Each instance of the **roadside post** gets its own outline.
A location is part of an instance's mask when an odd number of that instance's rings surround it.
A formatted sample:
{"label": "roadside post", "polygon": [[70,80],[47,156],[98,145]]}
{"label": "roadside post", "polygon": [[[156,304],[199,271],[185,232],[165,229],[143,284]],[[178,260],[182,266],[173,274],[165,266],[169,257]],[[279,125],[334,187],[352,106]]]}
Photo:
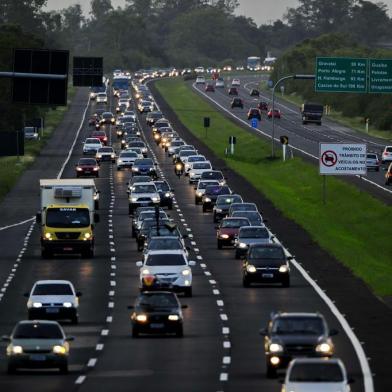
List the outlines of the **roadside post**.
{"label": "roadside post", "polygon": [[230,152],[231,155],[234,155],[234,146],[236,143],[236,137],[234,136],[229,136],[229,140]]}
{"label": "roadside post", "polygon": [[280,141],[282,145],[282,149],[283,161],[287,160],[286,159],[287,146],[289,141],[288,136],[282,135],[284,136],[280,136]]}
{"label": "roadside post", "polygon": [[208,136],[207,131],[210,126],[210,117],[204,117],[204,121],[205,135],[206,139]]}
{"label": "roadside post", "polygon": [[257,118],[252,118],[251,120],[251,124],[252,128],[258,128],[258,122]]}
{"label": "roadside post", "polygon": [[365,119],[365,128],[367,133],[369,133],[369,124],[370,120],[367,116]]}

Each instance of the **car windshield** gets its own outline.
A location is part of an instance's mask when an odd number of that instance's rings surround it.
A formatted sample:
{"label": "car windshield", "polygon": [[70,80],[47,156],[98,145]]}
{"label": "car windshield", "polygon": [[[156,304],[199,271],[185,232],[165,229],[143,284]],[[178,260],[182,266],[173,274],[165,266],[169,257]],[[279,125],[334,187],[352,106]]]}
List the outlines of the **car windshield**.
{"label": "car windshield", "polygon": [[155,255],[149,255],[146,261],[145,265],[152,266],[175,266],[186,265],[186,262],[182,254],[157,254]]}
{"label": "car windshield", "polygon": [[[156,219],[156,215],[155,211],[145,211],[140,214],[138,219],[142,221],[146,219]],[[167,219],[167,216],[165,212],[164,211],[160,211],[159,214],[160,219]]]}
{"label": "car windshield", "polygon": [[20,323],[16,328],[13,334],[13,339],[63,339],[64,337],[61,330],[58,325],[50,323],[43,323]]}
{"label": "car windshield", "polygon": [[241,201],[241,197],[239,196],[235,196],[230,195],[226,196],[219,196],[217,199],[217,205],[229,205],[232,203]]}
{"label": "car windshield", "polygon": [[238,211],[257,211],[257,208],[255,204],[249,203],[236,203],[234,206],[234,202],[231,207],[231,211],[233,212]]}
{"label": "car windshield", "polygon": [[129,147],[137,147],[141,148],[145,147],[145,146],[144,142],[136,141],[132,142],[129,145]]}
{"label": "car windshield", "polygon": [[156,188],[157,186],[158,191],[169,191],[170,189],[169,184],[168,186],[167,182],[155,182]]}
{"label": "car windshield", "polygon": [[178,303],[176,299],[174,294],[170,293],[153,293],[149,294],[142,294],[139,298],[137,302],[137,306],[149,308],[174,308],[178,307]]}
{"label": "car windshield", "polygon": [[149,237],[162,236],[174,237],[178,238],[179,237],[179,233],[178,230],[172,230],[165,226],[159,226],[159,233],[156,226],[154,224],[153,226],[155,227],[151,227],[148,233]]}
{"label": "car windshield", "polygon": [[314,335],[321,336],[324,332],[324,325],[323,320],[319,317],[279,317],[273,322],[271,333],[280,335],[293,334],[303,334]]}
{"label": "car windshield", "polygon": [[154,193],[156,192],[156,188],[154,184],[153,183],[151,184],[138,184],[134,186],[133,193]]}
{"label": "car windshield", "polygon": [[211,195],[229,195],[230,193],[230,189],[226,186],[207,186],[206,189],[206,194]]}
{"label": "car windshield", "polygon": [[46,214],[46,226],[50,227],[61,228],[79,228],[86,227],[90,225],[90,219],[89,210],[86,208],[77,208],[67,207],[65,208],[48,208]]}
{"label": "car windshield", "polygon": [[205,157],[201,156],[190,156],[188,160],[188,162],[198,162],[205,161]]}
{"label": "car windshield", "polygon": [[198,170],[203,169],[211,169],[211,167],[210,163],[206,162],[202,162],[198,163],[194,163],[192,167],[192,169]]}
{"label": "car windshield", "polygon": [[48,283],[42,284],[44,283],[40,284],[37,284],[34,289],[32,295],[73,295],[73,293],[70,285],[68,284],[60,284]]}
{"label": "car windshield", "polygon": [[95,159],[91,158],[84,158],[80,159],[78,164],[81,165],[95,165],[97,164]]}
{"label": "car windshield", "polygon": [[259,246],[251,248],[250,252],[249,257],[253,259],[269,259],[284,260],[285,258],[284,252],[282,248],[281,247],[263,246]]}
{"label": "car windshield", "polygon": [[113,114],[110,112],[106,112],[102,114],[102,117],[105,118],[109,118],[113,117]]}
{"label": "car windshield", "polygon": [[155,125],[156,128],[168,127],[170,126],[169,122],[165,122],[167,121],[163,122],[156,122]]}
{"label": "car windshield", "polygon": [[97,144],[101,145],[101,143],[99,139],[93,138],[88,138],[90,139],[86,139],[85,144]]}
{"label": "car windshield", "polygon": [[246,219],[223,219],[221,227],[224,228],[238,228],[244,226],[249,226],[249,221]]}
{"label": "car windshield", "polygon": [[259,213],[254,211],[237,211],[232,214],[233,217],[243,217],[247,218],[251,221],[256,221],[260,223],[263,222]]}
{"label": "car windshield", "polygon": [[113,152],[113,148],[111,147],[102,147],[104,148],[100,148],[98,151],[98,152],[102,152],[111,153]]}
{"label": "car windshield", "polygon": [[377,155],[375,154],[367,154],[367,158],[370,159],[377,159]]}
{"label": "car windshield", "polygon": [[217,172],[213,171],[211,172],[206,172],[202,174],[202,178],[205,179],[215,179],[220,180],[224,179],[223,174],[221,172]]}
{"label": "car windshield", "polygon": [[199,181],[198,185],[198,189],[206,189],[207,186],[219,186],[219,182],[218,181],[216,182],[211,182]]}
{"label": "car windshield", "polygon": [[180,157],[185,157],[193,155],[195,151],[193,150],[182,150],[184,151],[180,151]]}
{"label": "car windshield", "polygon": [[180,241],[176,238],[155,238],[151,239],[148,245],[148,249],[151,250],[174,250],[183,249],[183,247]]}
{"label": "car windshield", "polygon": [[254,228],[250,227],[248,228],[244,228],[240,230],[239,237],[242,238],[260,238],[265,239],[269,238],[268,230],[265,228]]}
{"label": "car windshield", "polygon": [[135,152],[125,152],[120,154],[120,158],[125,158],[123,157],[131,158],[135,158],[139,155]]}
{"label": "car windshield", "polygon": [[92,133],[92,136],[106,136],[106,133],[103,131],[96,131]]}
{"label": "car windshield", "polygon": [[153,161],[150,159],[139,159],[135,161],[135,165],[142,165],[153,166]]}
{"label": "car windshield", "polygon": [[180,141],[173,141],[171,145],[173,146],[171,147],[178,147],[184,145],[184,142]]}
{"label": "car windshield", "polygon": [[328,363],[328,361],[323,361],[323,363],[299,363],[294,365],[291,370],[289,378],[291,382],[308,382],[312,383],[317,382],[325,382],[338,383],[344,381],[344,377],[342,371],[340,367],[337,363]]}

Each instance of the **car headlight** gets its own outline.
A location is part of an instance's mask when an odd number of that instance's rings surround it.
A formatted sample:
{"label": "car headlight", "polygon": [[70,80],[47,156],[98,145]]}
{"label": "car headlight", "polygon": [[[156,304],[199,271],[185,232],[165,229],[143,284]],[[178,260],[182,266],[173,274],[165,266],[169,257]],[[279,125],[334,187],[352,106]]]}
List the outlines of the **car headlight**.
{"label": "car headlight", "polygon": [[224,239],[228,239],[229,237],[229,235],[225,234],[220,234],[220,236],[219,234],[220,238]]}
{"label": "car headlight", "polygon": [[283,346],[279,344],[275,343],[271,343],[269,347],[269,351],[272,352],[282,352],[283,350]]}
{"label": "car headlight", "polygon": [[168,318],[170,321],[177,321],[179,320],[179,316],[177,315],[171,314],[173,315],[169,315]]}
{"label": "car headlight", "polygon": [[138,172],[139,170],[139,168],[138,167],[134,167],[133,166],[132,171]]}
{"label": "car headlight", "polygon": [[53,353],[57,354],[61,354],[62,355],[66,354],[67,351],[65,347],[61,345],[57,345],[53,346],[53,350],[52,348]]}
{"label": "car headlight", "polygon": [[87,239],[91,238],[91,233],[87,232],[85,233],[84,234],[84,238]]}
{"label": "car headlight", "polygon": [[243,242],[239,243],[239,247],[243,249],[246,248],[247,248],[248,245],[245,243],[241,243]]}
{"label": "car headlight", "polygon": [[146,322],[147,320],[147,315],[143,314],[139,314],[136,316],[136,320],[139,322]]}
{"label": "car headlight", "polygon": [[170,192],[166,192],[165,195],[165,197],[170,197],[171,196]]}
{"label": "car headlight", "polygon": [[131,197],[131,202],[135,203],[136,201],[137,203],[137,197]]}
{"label": "car headlight", "polygon": [[115,158],[115,154],[111,154],[111,158]]}
{"label": "car headlight", "polygon": [[145,146],[143,149],[142,147],[142,152],[146,153],[147,152],[147,148]]}
{"label": "car headlight", "polygon": [[246,268],[247,272],[251,273],[255,273],[257,271],[255,266],[253,265],[248,264]]}
{"label": "car headlight", "polygon": [[35,308],[41,308],[42,307],[42,303],[40,302],[33,302],[32,306]]}
{"label": "car headlight", "polygon": [[211,202],[211,199],[207,197],[205,198],[205,202]]}
{"label": "car headlight", "polygon": [[217,209],[216,207],[215,212],[220,213],[222,212],[222,209],[218,208]]}
{"label": "car headlight", "polygon": [[170,147],[171,145],[170,141],[169,143],[168,141],[166,144],[166,147]]}
{"label": "car headlight", "polygon": [[287,273],[289,269],[288,270],[288,266],[284,264],[285,265],[281,265],[279,268],[279,272],[282,273]]}
{"label": "car headlight", "polygon": [[197,191],[196,194],[198,197],[202,197],[203,193],[201,191]]}
{"label": "car headlight", "polygon": [[97,154],[97,158],[102,158],[102,155],[101,154]]}
{"label": "car headlight", "polygon": [[122,159],[118,159],[117,163],[123,163],[123,160]]}
{"label": "car headlight", "polygon": [[[99,167],[95,167],[94,166],[93,171],[98,171],[99,169]],[[94,197],[95,199],[95,196]]]}
{"label": "car headlight", "polygon": [[195,173],[193,172],[191,172],[189,173],[190,177],[194,177],[195,175]]}
{"label": "car headlight", "polygon": [[149,171],[153,171],[155,169],[153,168],[149,168]]}
{"label": "car headlight", "polygon": [[13,354],[22,354],[23,352],[23,350],[22,346],[15,345],[17,346],[12,346],[11,350]]}
{"label": "car headlight", "polygon": [[155,202],[155,203],[160,201],[160,198],[158,197],[152,197],[152,201]]}
{"label": "car headlight", "polygon": [[146,268],[142,270],[142,274],[145,275],[149,275],[150,273],[149,269]]}
{"label": "car headlight", "polygon": [[316,352],[318,352],[322,353],[327,354],[332,352],[332,347],[329,343],[325,342],[316,346]]}
{"label": "car headlight", "polygon": [[187,276],[188,276],[192,273],[191,272],[189,269],[186,269],[182,270],[182,275]]}
{"label": "car headlight", "polygon": [[82,171],[83,169],[79,167],[77,167],[76,170],[78,171]]}
{"label": "car headlight", "polygon": [[46,239],[50,239],[52,236],[53,235],[49,232],[47,233],[45,233],[45,237]]}
{"label": "car headlight", "polygon": [[70,302],[64,302],[63,305],[65,308],[71,308],[72,307],[72,303]]}

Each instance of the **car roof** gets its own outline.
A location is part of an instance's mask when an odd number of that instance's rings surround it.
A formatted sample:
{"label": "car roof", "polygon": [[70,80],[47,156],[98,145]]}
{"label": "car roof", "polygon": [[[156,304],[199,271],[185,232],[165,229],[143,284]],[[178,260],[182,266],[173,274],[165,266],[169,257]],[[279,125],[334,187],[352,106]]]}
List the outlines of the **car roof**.
{"label": "car roof", "polygon": [[55,325],[61,328],[62,329],[60,324],[56,321],[52,320],[22,320],[17,323],[18,324],[50,324]]}
{"label": "car roof", "polygon": [[275,314],[274,314],[273,318],[277,318],[294,317],[302,317],[307,318],[311,317],[324,318],[322,314],[315,312],[279,312]]}
{"label": "car roof", "polygon": [[72,283],[70,281],[66,280],[39,280],[34,283],[35,285],[42,284],[67,284],[72,285]]}
{"label": "car roof", "polygon": [[151,181],[147,182],[138,182],[134,184],[135,186],[144,185],[155,185],[154,182],[155,181]]}
{"label": "car roof", "polygon": [[[158,255],[162,254],[167,255],[181,255],[185,257],[186,258],[184,255],[184,250],[180,249],[176,250],[152,250],[148,252],[148,255]],[[176,238],[178,237],[173,237]],[[156,237],[155,235],[154,237]]]}

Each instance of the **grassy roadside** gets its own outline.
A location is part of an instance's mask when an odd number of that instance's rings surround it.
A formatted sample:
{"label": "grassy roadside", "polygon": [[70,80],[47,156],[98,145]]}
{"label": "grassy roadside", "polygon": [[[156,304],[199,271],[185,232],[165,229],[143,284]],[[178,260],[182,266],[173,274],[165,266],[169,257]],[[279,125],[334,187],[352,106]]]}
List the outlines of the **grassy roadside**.
{"label": "grassy roadside", "polygon": [[[351,269],[355,275],[360,277],[380,296],[392,295],[392,281],[390,277],[392,270],[392,246],[388,230],[380,230],[380,223],[388,221],[392,218],[391,208],[383,204],[365,193],[360,193],[357,188],[334,178],[328,178],[327,184],[328,200],[325,207],[322,202],[322,181],[315,166],[296,158],[285,163],[267,159],[270,152],[269,143],[249,133],[226,118],[181,81],[170,79],[158,81],[156,87],[175,111],[183,124],[196,136],[211,148],[215,154],[226,161],[227,165],[239,173],[270,199],[283,214],[300,224],[321,246]],[[225,157],[224,150],[230,135],[237,136],[236,154],[232,157]],[[211,120],[211,127],[206,140],[202,119],[207,112]]]}
{"label": "grassy roadside", "polygon": [[45,124],[43,136],[38,141],[29,140],[25,140],[25,155],[20,157],[19,162],[17,157],[0,157],[0,202],[13,186],[25,169],[29,167],[33,163],[35,158],[51,136],[54,130],[62,120],[69,107],[69,105],[77,89],[71,86],[68,90],[68,106],[59,106],[54,110],[50,109],[45,116]]}

